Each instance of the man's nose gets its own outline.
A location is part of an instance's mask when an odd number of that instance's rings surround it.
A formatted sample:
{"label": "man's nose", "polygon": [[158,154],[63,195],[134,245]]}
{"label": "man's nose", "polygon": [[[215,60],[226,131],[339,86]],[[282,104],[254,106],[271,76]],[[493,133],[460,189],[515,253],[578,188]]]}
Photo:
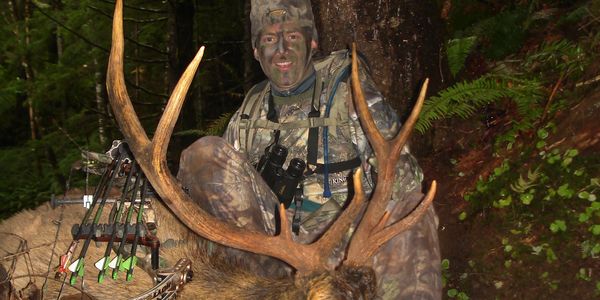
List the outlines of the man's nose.
{"label": "man's nose", "polygon": [[282,54],[283,54],[288,50],[289,46],[287,42],[286,42],[284,37],[281,33],[278,40],[277,49],[277,51]]}

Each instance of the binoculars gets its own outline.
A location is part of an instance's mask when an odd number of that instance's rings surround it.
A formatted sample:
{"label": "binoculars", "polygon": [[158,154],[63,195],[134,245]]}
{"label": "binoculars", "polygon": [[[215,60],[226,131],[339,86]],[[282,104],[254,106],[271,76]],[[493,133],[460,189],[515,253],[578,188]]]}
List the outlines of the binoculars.
{"label": "binoculars", "polygon": [[286,170],[283,169],[283,165],[287,157],[288,152],[287,148],[277,144],[271,147],[261,158],[256,167],[257,170],[270,188],[274,191],[280,202],[284,204],[285,208],[290,206],[296,192],[298,185],[302,179],[306,165],[304,161],[294,157],[290,162]]}

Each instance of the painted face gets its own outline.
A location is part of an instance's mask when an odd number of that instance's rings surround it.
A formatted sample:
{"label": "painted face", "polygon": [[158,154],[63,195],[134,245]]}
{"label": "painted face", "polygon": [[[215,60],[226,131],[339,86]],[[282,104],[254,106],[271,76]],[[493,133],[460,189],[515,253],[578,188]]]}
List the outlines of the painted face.
{"label": "painted face", "polygon": [[316,43],[312,42],[311,38],[307,36],[305,29],[297,25],[295,21],[286,23],[281,23],[265,26],[262,30],[254,52],[255,58],[259,61],[263,71],[273,84],[281,91],[287,91],[292,89],[299,85],[309,74],[309,70],[312,47],[316,47]]}

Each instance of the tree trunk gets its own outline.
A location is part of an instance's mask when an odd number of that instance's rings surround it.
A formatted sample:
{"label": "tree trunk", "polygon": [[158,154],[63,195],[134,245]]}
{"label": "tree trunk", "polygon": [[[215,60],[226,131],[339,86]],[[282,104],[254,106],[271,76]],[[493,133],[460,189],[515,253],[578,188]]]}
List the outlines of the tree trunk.
{"label": "tree trunk", "polygon": [[[170,95],[185,69],[196,53],[194,30],[195,7],[194,0],[169,0],[168,4],[169,8],[168,25],[169,30],[168,55],[168,69],[169,95]],[[198,127],[197,115],[193,101],[189,101],[195,98],[195,89],[193,85],[189,90],[176,126],[176,131]],[[192,138],[174,136],[170,146],[169,156],[167,158],[173,172],[177,167],[181,151],[194,141]]]}
{"label": "tree trunk", "polygon": [[430,78],[430,95],[443,85],[441,50],[443,26],[437,1],[429,0],[422,1],[410,0],[385,0],[371,1],[349,0],[332,1],[326,0],[312,0],[320,41],[320,48],[324,54],[351,46],[352,41],[356,41],[358,50],[364,54],[369,62],[374,79],[382,93],[399,112],[403,117],[416,97],[420,85],[425,78]]}
{"label": "tree trunk", "polygon": [[104,64],[100,65],[97,58],[94,59],[95,77],[95,98],[98,120],[98,131],[100,144],[103,146],[107,146],[106,139],[106,122],[105,118],[106,104],[105,98],[103,96],[103,91],[105,87]]}
{"label": "tree trunk", "polygon": [[[193,0],[170,0],[169,3],[169,59],[169,70],[168,74],[169,80],[169,94],[173,89],[189,63],[193,58],[195,54],[194,35],[194,26],[195,8]],[[180,123],[183,128],[196,128],[196,123],[193,103],[190,101],[186,101],[182,110]],[[186,99],[193,99],[193,87],[188,94]]]}

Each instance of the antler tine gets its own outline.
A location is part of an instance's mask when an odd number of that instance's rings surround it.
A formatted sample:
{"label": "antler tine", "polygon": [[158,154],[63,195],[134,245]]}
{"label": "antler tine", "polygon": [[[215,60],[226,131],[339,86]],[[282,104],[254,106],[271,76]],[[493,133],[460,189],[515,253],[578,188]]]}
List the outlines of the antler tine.
{"label": "antler tine", "polygon": [[362,178],[363,172],[361,168],[358,168],[355,172],[353,176],[354,194],[353,198],[348,206],[339,216],[331,226],[319,239],[314,245],[320,249],[317,253],[322,253],[326,255],[321,256],[321,259],[327,260],[335,247],[342,241],[344,234],[346,234],[352,223],[356,218],[364,206],[365,200],[365,196],[362,185]]}
{"label": "antler tine", "polygon": [[401,151],[403,147],[406,143],[412,132],[417,121],[423,106],[429,82],[429,78],[426,78],[423,83],[417,100],[408,118],[402,126],[401,130],[393,140],[392,157],[399,157]]}
{"label": "antler tine", "polygon": [[123,47],[124,49],[122,1],[117,1],[113,20],[112,47],[108,65],[107,76],[107,91],[116,118],[120,128],[124,131],[131,132],[130,143],[142,148],[148,145],[150,142],[134,110],[125,86],[125,81],[123,71]]}
{"label": "antler tine", "polygon": [[157,127],[153,140],[154,149],[153,150],[153,157],[166,157],[167,147],[179,115],[186,97],[187,93],[204,53],[205,47],[202,46],[179,80],[172,93]]}
{"label": "antler tine", "polygon": [[361,88],[358,71],[358,62],[355,43],[353,49],[352,85],[356,110],[366,135],[369,140],[378,161],[378,178],[376,186],[364,215],[351,241],[348,251],[347,260],[343,263],[353,265],[361,265],[374,254],[380,246],[394,236],[414,225],[426,211],[434,197],[435,191],[435,181],[426,198],[410,216],[391,226],[385,227],[388,216],[385,212],[388,203],[391,199],[396,173],[396,165],[401,153],[402,149],[407,141],[419,115],[424,101],[429,80],[425,80],[416,104],[410,116],[398,134],[391,141],[387,141],[378,130],[370,113]]}
{"label": "antler tine", "polygon": [[[348,251],[347,260],[343,263],[354,266],[366,265],[368,261],[378,250],[378,249],[392,238],[412,227],[421,219],[433,202],[437,188],[437,184],[434,179],[426,196],[412,212],[404,218],[393,224],[383,228],[371,235],[367,243],[363,244],[361,248],[352,248]],[[381,226],[385,226],[385,224],[381,224]]]}

